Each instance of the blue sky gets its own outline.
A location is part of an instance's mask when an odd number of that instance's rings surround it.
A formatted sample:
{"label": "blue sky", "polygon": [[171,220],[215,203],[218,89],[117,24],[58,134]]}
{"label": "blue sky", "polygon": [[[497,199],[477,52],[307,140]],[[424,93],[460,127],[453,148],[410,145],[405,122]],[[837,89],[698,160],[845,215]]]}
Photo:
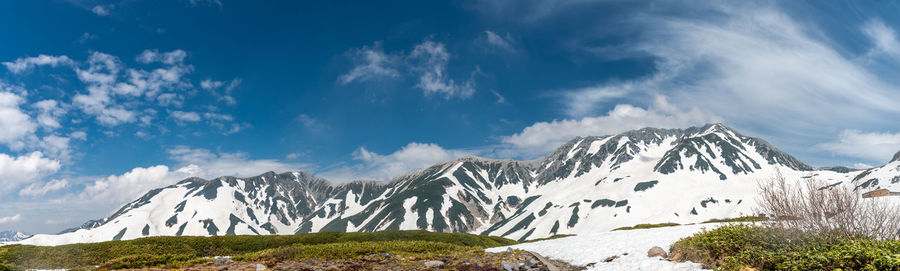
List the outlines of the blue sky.
{"label": "blue sky", "polygon": [[302,3],[291,1],[172,0],[72,1],[4,1],[0,5],[0,160],[0,228],[52,233],[105,215],[149,189],[167,185],[189,176],[255,175],[268,171],[304,170],[340,183],[359,178],[384,180],[428,165],[466,155],[523,159],[540,157],[574,136],[611,134],[647,126],[678,128],[720,121],[750,136],[761,137],[812,165],[878,166],[900,149],[900,43],[897,36],[900,7],[895,3],[726,2],[537,0],[349,2]]}

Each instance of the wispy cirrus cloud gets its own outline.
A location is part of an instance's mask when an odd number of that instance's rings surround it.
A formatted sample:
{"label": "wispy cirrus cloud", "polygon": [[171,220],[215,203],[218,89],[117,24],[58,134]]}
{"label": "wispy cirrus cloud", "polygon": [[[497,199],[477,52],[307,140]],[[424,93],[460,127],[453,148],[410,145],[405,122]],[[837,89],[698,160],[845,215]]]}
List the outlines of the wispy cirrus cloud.
{"label": "wispy cirrus cloud", "polygon": [[900,133],[880,133],[878,132],[868,133],[857,130],[843,130],[835,141],[830,142],[817,145],[818,148],[838,154],[882,163],[889,161],[895,153],[900,152]]}
{"label": "wispy cirrus cloud", "polygon": [[352,69],[343,75],[339,76],[338,81],[342,84],[347,84],[353,82],[361,82],[373,80],[379,80],[383,78],[396,78],[400,77],[400,72],[397,67],[402,64],[402,59],[400,56],[387,54],[384,51],[380,43],[376,42],[371,46],[365,46],[361,48],[355,49],[350,53],[352,57],[357,63]]}
{"label": "wispy cirrus cloud", "polygon": [[494,32],[489,30],[484,30],[484,40],[486,44],[491,46],[494,48],[500,49],[507,52],[516,52],[517,50],[515,46],[513,45],[513,41],[512,37],[508,33],[502,36]]}

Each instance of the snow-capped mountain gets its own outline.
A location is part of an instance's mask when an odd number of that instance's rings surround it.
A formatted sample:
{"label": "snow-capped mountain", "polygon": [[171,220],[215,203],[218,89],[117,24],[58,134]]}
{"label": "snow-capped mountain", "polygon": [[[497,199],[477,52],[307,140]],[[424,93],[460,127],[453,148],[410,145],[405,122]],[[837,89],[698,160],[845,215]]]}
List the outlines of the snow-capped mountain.
{"label": "snow-capped mountain", "polygon": [[0,242],[14,242],[24,240],[32,236],[30,234],[14,231],[0,231]]}
{"label": "snow-capped mountain", "polygon": [[900,175],[900,155],[883,167],[863,171],[840,167],[816,169],[777,149],[763,140],[745,136],[721,124],[684,129],[664,129],[646,128],[609,136],[579,137],[565,144],[546,157],[531,161],[502,160],[467,157],[438,164],[385,182],[355,182],[335,185],[303,172],[270,173],[248,178],[221,177],[211,180],[189,178],[174,185],[153,190],[106,218],[61,235],[38,235],[22,242],[49,245],[127,239],[158,235],[290,234],[298,232],[334,231],[372,231],[394,229],[425,229],[435,231],[487,234],[523,240],[562,234],[594,232],[643,223],[693,223],[710,219],[752,215],[758,180],[771,177],[777,170],[790,179],[820,178],[834,185],[854,185],[860,189],[872,189],[896,183]]}
{"label": "snow-capped mountain", "polygon": [[874,190],[875,189],[888,189],[894,191],[900,191],[900,152],[898,152],[889,163],[881,167],[872,168],[861,172],[853,177],[852,182],[857,188],[862,189]]}

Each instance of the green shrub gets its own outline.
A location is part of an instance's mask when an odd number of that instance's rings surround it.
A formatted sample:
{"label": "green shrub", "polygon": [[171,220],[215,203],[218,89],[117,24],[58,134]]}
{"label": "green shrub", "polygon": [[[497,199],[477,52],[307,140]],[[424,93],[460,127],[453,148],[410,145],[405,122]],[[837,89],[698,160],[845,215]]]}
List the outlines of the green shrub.
{"label": "green shrub", "polygon": [[768,219],[767,217],[753,216],[741,216],[743,217],[730,218],[716,219],[712,219],[702,222],[703,223],[718,223],[739,222],[754,222],[767,221]]}
{"label": "green shrub", "polygon": [[202,263],[210,261],[208,258],[201,258],[191,255],[155,255],[146,254],[142,255],[133,255],[117,258],[100,265],[100,269],[129,269],[138,268],[161,267],[175,268],[190,265]]}
{"label": "green shrub", "polygon": [[557,235],[550,236],[550,237],[534,239],[523,242],[524,243],[531,243],[540,241],[549,240],[567,237],[574,236],[576,235],[572,234],[555,234]]}
{"label": "green shrub", "polygon": [[612,231],[625,230],[643,229],[656,228],[663,227],[678,226],[681,224],[673,223],[661,223],[657,224],[639,224],[634,226],[626,227],[620,227],[612,230]]}
{"label": "green shrub", "polygon": [[145,255],[177,255],[186,259],[190,257],[196,258],[214,256],[236,256],[271,249],[296,245],[310,245],[352,242],[377,241],[427,241],[467,247],[492,247],[516,244],[515,241],[500,237],[455,233],[439,233],[418,230],[420,231],[387,231],[364,233],[325,232],[290,235],[268,235],[258,236],[252,235],[207,237],[181,236],[149,237],[132,240],[82,244],[77,244],[49,247],[18,245],[7,246],[0,248],[0,262],[19,267],[39,269],[69,269],[81,267],[90,267],[110,263],[115,260],[122,262],[131,260],[135,261],[140,260],[154,261],[154,259],[141,258]]}
{"label": "green shrub", "polygon": [[732,224],[699,233],[693,236],[681,239],[672,246],[672,258],[681,261],[688,260],[704,264],[705,267],[726,270],[740,270],[745,267],[752,267],[764,270],[900,270],[900,241],[883,241],[864,238],[847,238],[830,235],[742,224]]}
{"label": "green shrub", "polygon": [[349,242],[307,245],[301,244],[255,252],[235,257],[235,260],[253,261],[260,260],[273,260],[277,261],[292,260],[304,260],[317,258],[328,259],[337,259],[354,258],[374,254],[378,254],[387,252],[403,256],[409,256],[424,257],[444,255],[452,253],[471,254],[483,253],[483,248],[463,246],[439,242],[427,241],[381,241],[375,242],[371,241],[361,242]]}

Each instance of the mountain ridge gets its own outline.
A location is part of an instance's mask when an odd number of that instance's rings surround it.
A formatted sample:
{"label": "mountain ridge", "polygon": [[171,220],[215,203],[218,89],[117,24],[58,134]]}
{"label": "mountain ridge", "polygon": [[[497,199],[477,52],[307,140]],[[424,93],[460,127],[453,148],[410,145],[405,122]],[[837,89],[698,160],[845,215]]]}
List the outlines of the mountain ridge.
{"label": "mountain ridge", "polygon": [[490,234],[523,240],[563,233],[579,233],[657,221],[695,223],[707,219],[752,214],[755,181],[779,170],[796,179],[813,177],[853,185],[858,189],[872,189],[893,184],[893,171],[875,172],[874,179],[865,177],[873,171],[815,169],[761,139],[746,136],[720,123],[684,129],[643,128],[614,135],[575,137],[544,157],[525,161],[467,156],[443,162],[384,181],[360,180],[337,184],[302,171],[279,173],[270,171],[257,176],[242,178],[224,176],[208,180],[192,177],[169,186],[152,190],[105,219],[90,221],[75,231],[57,235],[40,235],[28,242],[39,244],[56,244],[127,239],[156,235],[287,234],[320,231],[373,231],[391,229],[422,229],[438,231]]}

